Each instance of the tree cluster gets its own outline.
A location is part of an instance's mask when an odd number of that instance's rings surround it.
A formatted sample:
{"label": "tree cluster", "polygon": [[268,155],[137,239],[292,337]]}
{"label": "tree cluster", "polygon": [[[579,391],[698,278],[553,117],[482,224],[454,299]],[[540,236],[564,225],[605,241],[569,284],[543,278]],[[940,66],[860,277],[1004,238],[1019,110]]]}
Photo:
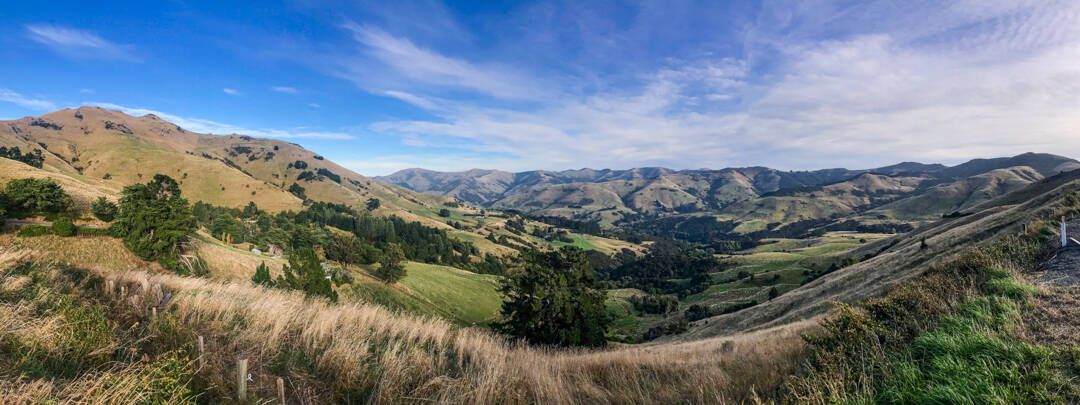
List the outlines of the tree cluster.
{"label": "tree cluster", "polygon": [[123,189],[119,203],[119,210],[110,227],[112,234],[122,239],[128,249],[145,260],[156,260],[164,267],[180,271],[180,261],[181,245],[196,229],[196,221],[188,202],[182,196],[177,182],[168,176],[157,173],[149,183],[129,185]]}
{"label": "tree cluster", "polygon": [[502,308],[504,320],[495,327],[504,333],[523,338],[531,343],[564,346],[581,346],[598,347],[606,344],[605,331],[611,320],[606,314],[604,304],[606,292],[598,287],[597,280],[583,251],[575,247],[563,247],[557,251],[545,252],[529,250],[522,253],[523,267],[510,272],[502,282],[502,291],[505,298]]}

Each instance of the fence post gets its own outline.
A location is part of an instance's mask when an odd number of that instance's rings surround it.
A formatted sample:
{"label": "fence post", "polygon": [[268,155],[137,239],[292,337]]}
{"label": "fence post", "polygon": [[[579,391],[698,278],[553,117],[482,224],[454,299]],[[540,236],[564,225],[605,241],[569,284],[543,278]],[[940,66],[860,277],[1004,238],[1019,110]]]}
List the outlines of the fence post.
{"label": "fence post", "polygon": [[285,400],[284,381],[282,377],[278,377],[276,381],[277,385],[277,391],[279,400],[281,405],[285,405]]}
{"label": "fence post", "polygon": [[197,339],[198,356],[199,370],[203,369],[205,365],[205,361],[204,357],[205,353],[204,340],[203,336],[199,335]]}
{"label": "fence post", "polygon": [[151,321],[155,321],[157,317],[157,313],[156,306],[152,307],[151,308]]}
{"label": "fence post", "polygon": [[246,400],[247,364],[247,358],[241,355],[237,360],[237,398],[242,401]]}
{"label": "fence post", "polygon": [[1067,246],[1068,239],[1067,238],[1067,229],[1066,225],[1065,216],[1062,216],[1061,223],[1061,247],[1063,248]]}

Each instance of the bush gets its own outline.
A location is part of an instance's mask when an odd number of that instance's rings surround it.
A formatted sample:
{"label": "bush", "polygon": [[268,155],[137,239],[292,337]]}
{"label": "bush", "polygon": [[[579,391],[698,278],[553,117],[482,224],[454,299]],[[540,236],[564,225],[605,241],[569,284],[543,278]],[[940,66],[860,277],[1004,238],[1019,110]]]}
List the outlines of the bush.
{"label": "bush", "polygon": [[71,219],[66,217],[61,217],[52,222],[52,228],[53,232],[59,236],[74,236],[76,232],[76,229]]}
{"label": "bush", "polygon": [[276,287],[303,291],[308,296],[319,296],[327,298],[333,302],[337,302],[338,296],[331,283],[326,277],[326,272],[322,267],[317,255],[310,248],[303,248],[289,255],[289,264],[282,267],[283,274],[275,281]]}
{"label": "bush", "polygon": [[35,214],[54,214],[64,212],[71,204],[71,199],[57,183],[50,179],[19,178],[9,181],[4,192],[8,200],[7,211],[23,216],[27,216]]}
{"label": "bush", "polygon": [[24,237],[31,237],[42,236],[48,234],[52,232],[50,227],[39,225],[29,225],[22,228],[18,231],[17,236]]}
{"label": "bush", "polygon": [[104,197],[99,197],[92,205],[91,207],[93,215],[100,220],[106,222],[110,222],[114,219],[118,212],[118,206]]}

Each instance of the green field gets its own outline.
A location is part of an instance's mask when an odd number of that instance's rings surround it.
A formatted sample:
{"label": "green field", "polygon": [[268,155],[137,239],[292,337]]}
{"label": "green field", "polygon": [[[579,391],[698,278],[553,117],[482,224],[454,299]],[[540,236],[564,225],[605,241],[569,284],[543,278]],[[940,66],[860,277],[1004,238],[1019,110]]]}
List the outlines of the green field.
{"label": "green field", "polygon": [[398,284],[389,285],[370,277],[370,272],[375,266],[365,266],[357,271],[356,279],[347,295],[351,298],[366,302],[374,302],[392,309],[401,310],[417,314],[436,314],[461,325],[485,325],[497,319],[502,300],[498,288],[497,276],[477,274],[449,267],[422,263],[409,262],[406,266],[408,273]]}

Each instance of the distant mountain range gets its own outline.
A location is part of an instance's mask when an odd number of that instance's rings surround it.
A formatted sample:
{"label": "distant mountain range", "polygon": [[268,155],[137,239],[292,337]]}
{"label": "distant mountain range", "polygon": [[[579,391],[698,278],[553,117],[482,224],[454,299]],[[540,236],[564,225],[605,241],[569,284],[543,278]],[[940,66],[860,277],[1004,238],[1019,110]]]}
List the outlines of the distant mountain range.
{"label": "distant mountain range", "polygon": [[[978,159],[954,166],[908,162],[873,169],[855,170],[839,168],[810,171],[785,171],[762,167],[684,170],[651,167],[623,170],[595,169],[513,172],[477,169],[461,172],[440,172],[422,169],[408,169],[373,179],[420,192],[439,194],[484,207],[518,210],[535,214],[551,215],[610,224],[624,219],[707,213],[749,224],[749,229],[772,223],[784,223],[882,208],[873,214],[884,219],[923,220],[977,204],[1048,176],[1080,168],[1080,161],[1049,154],[1026,153],[1017,156],[989,159]],[[923,196],[907,202],[901,200]]]}

